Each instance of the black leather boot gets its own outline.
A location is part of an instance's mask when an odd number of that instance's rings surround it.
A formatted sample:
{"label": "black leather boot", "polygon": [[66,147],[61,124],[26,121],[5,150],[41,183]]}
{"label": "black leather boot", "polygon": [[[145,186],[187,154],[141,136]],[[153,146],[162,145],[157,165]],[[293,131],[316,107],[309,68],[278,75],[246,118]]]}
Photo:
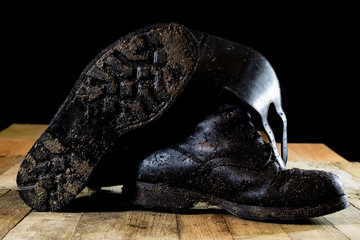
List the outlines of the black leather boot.
{"label": "black leather boot", "polygon": [[[281,108],[280,99],[280,91],[275,73],[266,59],[254,50],[239,44],[188,29],[175,23],[151,25],[121,38],[102,51],[84,70],[75,84],[69,95],[52,120],[49,126],[33,146],[21,164],[17,177],[18,190],[21,197],[28,205],[39,211],[54,211],[62,209],[86,186],[90,177],[103,157],[116,142],[122,141],[136,131],[158,120],[176,106],[181,106],[181,99],[190,99],[196,105],[203,107],[213,105],[215,96],[225,89],[244,101],[261,115],[264,128],[270,139],[273,152],[279,165],[285,166],[286,160],[286,118]],[[267,120],[267,113],[270,103],[274,105],[284,123],[282,157],[278,153],[273,135]],[[174,121],[178,126],[182,122]]]}
{"label": "black leather boot", "polygon": [[[158,208],[174,211],[187,210],[199,202],[205,202],[219,207],[239,217],[258,220],[290,220],[314,217],[335,212],[348,207],[348,202],[339,178],[333,173],[321,171],[294,169],[285,170],[277,161],[270,144],[263,141],[259,132],[255,130],[249,114],[244,106],[225,104],[220,106],[212,113],[196,124],[188,135],[178,142],[153,152],[143,159],[138,166],[136,184],[133,189],[135,194],[134,204],[143,206],[147,208]],[[129,157],[136,155],[134,148],[133,153],[128,153]]]}

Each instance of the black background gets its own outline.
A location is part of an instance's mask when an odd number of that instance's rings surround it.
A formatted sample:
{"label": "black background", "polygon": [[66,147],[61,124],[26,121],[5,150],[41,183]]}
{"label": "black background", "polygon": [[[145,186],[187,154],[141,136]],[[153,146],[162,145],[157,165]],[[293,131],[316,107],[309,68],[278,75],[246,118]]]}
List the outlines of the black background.
{"label": "black background", "polygon": [[79,7],[72,5],[35,5],[14,3],[1,9],[1,53],[2,57],[0,87],[0,130],[13,123],[35,123],[48,124],[83,69],[102,49],[122,36],[146,25],[162,22],[175,21],[188,27],[215,35],[252,47],[264,55],[274,67],[281,84],[284,109],[288,117],[289,126],[288,133],[290,142],[319,142],[324,143],[349,160],[359,161],[357,138],[359,134],[358,117],[359,53],[359,20],[355,12],[356,6],[333,4],[320,5],[307,4],[263,5],[259,3],[248,5],[213,1],[194,6],[181,2],[169,2],[162,4],[153,2],[128,4],[120,3],[114,5],[108,4],[86,5]]}

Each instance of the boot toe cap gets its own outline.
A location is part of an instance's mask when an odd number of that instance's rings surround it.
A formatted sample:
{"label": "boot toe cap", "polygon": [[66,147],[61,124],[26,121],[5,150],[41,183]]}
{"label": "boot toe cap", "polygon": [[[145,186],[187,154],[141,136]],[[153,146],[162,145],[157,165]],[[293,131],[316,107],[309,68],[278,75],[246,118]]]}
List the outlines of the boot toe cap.
{"label": "boot toe cap", "polygon": [[280,188],[281,193],[280,196],[283,196],[283,200],[287,206],[306,206],[319,204],[330,201],[341,196],[345,194],[342,184],[338,176],[334,173],[315,170],[311,170],[291,169],[292,170],[287,170],[290,175],[288,179],[285,182],[282,188]]}

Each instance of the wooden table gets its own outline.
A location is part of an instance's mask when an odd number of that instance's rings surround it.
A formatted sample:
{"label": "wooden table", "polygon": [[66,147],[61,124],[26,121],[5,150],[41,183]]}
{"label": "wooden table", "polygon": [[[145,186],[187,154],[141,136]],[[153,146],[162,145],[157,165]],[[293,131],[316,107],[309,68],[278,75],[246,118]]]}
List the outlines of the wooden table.
{"label": "wooden table", "polygon": [[81,212],[67,212],[57,213],[32,211],[17,195],[15,179],[21,160],[47,125],[36,125],[14,124],[0,133],[0,238],[9,239],[123,239],[261,239],[360,239],[360,163],[348,162],[323,144],[289,144],[289,159],[288,168],[322,169],[337,173],[342,180],[351,205],[345,210],[321,217],[296,222],[284,223],[271,223],[245,220],[232,216],[221,210],[215,209],[196,209],[187,214],[178,214],[162,212],[145,211],[130,209],[97,212],[96,208]]}

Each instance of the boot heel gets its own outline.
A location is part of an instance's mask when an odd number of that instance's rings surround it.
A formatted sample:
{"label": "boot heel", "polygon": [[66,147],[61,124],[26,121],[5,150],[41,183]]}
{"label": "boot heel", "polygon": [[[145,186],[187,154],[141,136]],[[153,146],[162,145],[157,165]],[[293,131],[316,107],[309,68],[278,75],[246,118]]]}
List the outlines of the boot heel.
{"label": "boot heel", "polygon": [[135,199],[132,204],[142,206],[146,208],[157,208],[167,210],[175,211],[175,212],[187,210],[194,206],[198,201],[198,197],[196,193],[184,189],[171,187],[167,185],[163,184],[154,184],[141,182],[137,182],[136,185],[137,191]]}

